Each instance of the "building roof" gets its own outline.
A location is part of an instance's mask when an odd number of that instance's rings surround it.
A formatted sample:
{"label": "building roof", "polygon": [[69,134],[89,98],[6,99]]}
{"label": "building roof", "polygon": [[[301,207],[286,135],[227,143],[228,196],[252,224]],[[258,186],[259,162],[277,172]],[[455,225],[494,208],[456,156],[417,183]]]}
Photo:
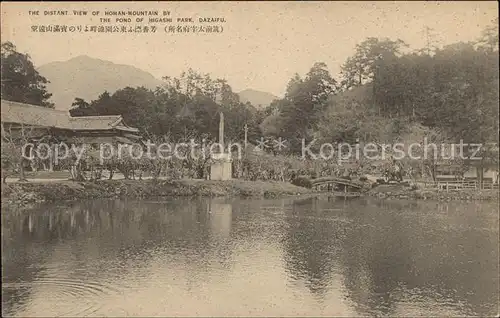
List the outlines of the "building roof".
{"label": "building roof", "polygon": [[[125,137],[117,136],[94,137],[92,137],[84,136],[86,137],[68,138],[71,140],[78,143],[85,144],[112,144],[116,143],[125,144],[137,144],[137,143],[134,139]],[[139,143],[140,145],[140,140]]]}
{"label": "building roof", "polygon": [[140,131],[136,128],[129,127],[124,123],[121,115],[103,116],[94,116],[74,117],[70,116],[69,112],[38,106],[9,101],[1,100],[1,123],[15,123],[29,126],[57,128],[77,131],[88,130],[120,130],[132,132]]}

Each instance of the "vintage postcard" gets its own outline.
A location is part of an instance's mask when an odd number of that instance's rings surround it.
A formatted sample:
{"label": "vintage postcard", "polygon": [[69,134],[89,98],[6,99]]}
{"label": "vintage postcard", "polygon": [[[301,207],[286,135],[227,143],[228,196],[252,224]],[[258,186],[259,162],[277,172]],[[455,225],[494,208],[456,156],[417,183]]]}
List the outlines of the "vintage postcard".
{"label": "vintage postcard", "polygon": [[237,1],[22,2],[1,2],[1,148],[2,316],[27,317],[274,316],[408,316],[499,316],[499,82],[498,3],[483,1],[440,2],[394,1]]}

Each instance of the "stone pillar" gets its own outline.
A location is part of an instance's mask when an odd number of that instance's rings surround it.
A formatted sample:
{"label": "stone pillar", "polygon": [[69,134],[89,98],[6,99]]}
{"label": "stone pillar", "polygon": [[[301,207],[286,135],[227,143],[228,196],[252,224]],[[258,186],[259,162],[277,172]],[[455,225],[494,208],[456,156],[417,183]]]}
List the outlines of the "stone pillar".
{"label": "stone pillar", "polygon": [[223,154],[214,159],[214,164],[213,162],[210,168],[210,180],[230,180],[232,177],[232,163],[230,158],[227,154]]}
{"label": "stone pillar", "polygon": [[230,153],[226,153],[224,149],[224,116],[222,112],[220,113],[219,132],[219,144],[221,148],[221,154],[211,154],[214,161],[210,168],[210,180],[230,180],[232,177],[232,165],[230,155]]}

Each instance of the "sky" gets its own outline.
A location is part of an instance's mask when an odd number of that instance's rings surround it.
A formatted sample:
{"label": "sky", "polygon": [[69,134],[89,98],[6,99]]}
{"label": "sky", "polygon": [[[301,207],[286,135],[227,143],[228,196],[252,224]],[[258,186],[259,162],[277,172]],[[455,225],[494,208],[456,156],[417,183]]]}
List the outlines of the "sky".
{"label": "sky", "polygon": [[[165,76],[179,76],[181,72],[191,68],[202,73],[210,73],[213,78],[225,78],[236,92],[249,88],[269,92],[282,97],[289,79],[296,73],[304,76],[315,62],[325,62],[332,75],[338,79],[341,64],[354,53],[355,45],[370,37],[384,37],[403,40],[413,49],[423,48],[426,43],[424,27],[431,27],[435,35],[435,41],[441,45],[462,41],[475,40],[492,20],[498,17],[498,5],[496,1],[448,2],[386,2],[122,2],[55,2],[51,3],[35,2],[1,2],[1,41],[12,41],[20,52],[29,53],[36,67],[54,61],[64,61],[80,55],[86,55],[120,64],[128,64],[149,72],[158,78]],[[156,23],[158,30],[155,34],[84,33],[40,33],[31,31],[32,25],[122,25],[114,22],[102,24],[99,20],[107,10],[158,10],[161,17],[163,11],[170,11],[170,17],[174,20],[170,25],[185,25],[176,21],[178,17],[193,18],[195,22],[186,24],[200,26],[199,17],[224,18],[226,23],[205,23],[205,25],[223,25],[223,32],[216,34],[170,34],[164,32],[164,24]],[[45,15],[45,11],[70,11],[68,16]],[[88,16],[74,16],[71,10],[87,10]],[[30,15],[30,11],[38,11],[40,15]],[[99,15],[93,16],[91,11],[100,11]],[[132,25],[149,25],[133,21]]]}

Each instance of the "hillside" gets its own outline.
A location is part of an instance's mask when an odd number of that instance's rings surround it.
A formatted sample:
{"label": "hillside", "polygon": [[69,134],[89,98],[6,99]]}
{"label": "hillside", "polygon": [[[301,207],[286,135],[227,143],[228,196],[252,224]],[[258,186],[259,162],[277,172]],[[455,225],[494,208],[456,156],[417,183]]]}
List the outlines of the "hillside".
{"label": "hillside", "polygon": [[238,94],[240,98],[240,101],[244,103],[249,102],[258,109],[261,109],[266,107],[270,105],[272,101],[279,98],[279,97],[276,96],[270,93],[255,90],[251,89],[247,89],[242,91]]}
{"label": "hillside", "polygon": [[67,61],[61,62],[53,62],[42,66],[38,68],[39,73],[50,81],[47,87],[49,92],[53,94],[52,100],[55,104],[56,109],[66,110],[70,108],[72,103],[77,96],[88,101],[95,99],[106,90],[111,93],[128,86],[133,87],[143,86],[153,89],[162,82],[149,73],[129,65],[122,65],[86,56],[78,56]]}
{"label": "hillside", "polygon": [[353,87],[349,90],[341,92],[336,95],[331,97],[331,101],[336,102],[343,100],[355,100],[359,102],[366,102],[371,100],[373,92],[373,83],[368,83],[360,86]]}

